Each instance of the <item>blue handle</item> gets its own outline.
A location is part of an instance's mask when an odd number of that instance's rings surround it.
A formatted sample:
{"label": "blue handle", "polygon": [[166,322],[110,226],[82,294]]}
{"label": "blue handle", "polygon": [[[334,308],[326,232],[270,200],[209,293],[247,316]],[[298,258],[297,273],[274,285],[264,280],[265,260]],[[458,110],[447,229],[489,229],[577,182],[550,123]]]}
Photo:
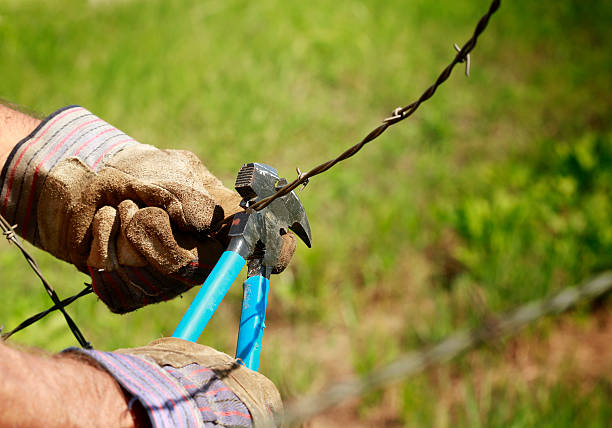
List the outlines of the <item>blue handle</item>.
{"label": "blue handle", "polygon": [[194,342],[196,342],[207,324],[246,262],[242,256],[233,251],[225,251],[201,287],[194,300],[181,320],[172,336]]}
{"label": "blue handle", "polygon": [[269,286],[271,282],[265,276],[257,275],[248,278],[243,284],[244,288],[243,302],[237,346],[236,357],[242,360],[246,367],[254,371],[258,371],[263,333],[265,326],[265,318]]}

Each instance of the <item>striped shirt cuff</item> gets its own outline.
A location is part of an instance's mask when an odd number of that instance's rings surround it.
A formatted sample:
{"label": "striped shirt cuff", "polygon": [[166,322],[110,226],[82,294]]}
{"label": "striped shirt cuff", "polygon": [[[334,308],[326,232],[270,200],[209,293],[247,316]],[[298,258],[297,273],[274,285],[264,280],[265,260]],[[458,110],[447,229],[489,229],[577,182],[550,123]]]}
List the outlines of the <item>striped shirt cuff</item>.
{"label": "striped shirt cuff", "polygon": [[33,132],[14,147],[3,167],[0,176],[0,212],[12,224],[18,223],[16,231],[27,240],[37,245],[40,244],[37,234],[37,204],[48,173],[63,159],[77,157],[95,171],[103,166],[104,158],[138,142],[128,136],[80,106],[68,106],[57,111],[45,119]]}
{"label": "striped shirt cuff", "polygon": [[191,364],[181,368],[166,366],[161,367],[150,358],[131,355],[74,348],[70,348],[63,352],[75,352],[84,354],[95,360],[112,375],[121,386],[140,402],[147,413],[154,428],[179,427],[189,428],[194,427],[228,427],[243,428],[252,427],[251,415],[246,407],[230,389],[218,378],[213,370],[196,364]]}

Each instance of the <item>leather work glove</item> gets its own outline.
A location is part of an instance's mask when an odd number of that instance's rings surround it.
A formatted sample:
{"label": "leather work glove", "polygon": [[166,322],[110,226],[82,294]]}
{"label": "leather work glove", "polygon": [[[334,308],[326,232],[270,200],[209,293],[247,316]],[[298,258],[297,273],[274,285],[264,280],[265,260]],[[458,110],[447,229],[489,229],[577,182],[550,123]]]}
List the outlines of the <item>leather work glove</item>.
{"label": "leather work glove", "polygon": [[[90,275],[95,293],[116,313],[126,313],[147,304],[169,299],[204,281],[227,245],[227,229],[209,235],[209,228],[219,220],[240,210],[240,195],[226,188],[191,152],[176,150],[160,150],[152,146],[139,143],[78,105],[58,110],[47,118],[27,137],[15,146],[4,165],[1,176],[0,211],[25,239]],[[274,273],[282,271],[288,263],[297,243],[293,234],[283,236],[284,244],[281,259]]]}
{"label": "leather work glove", "polygon": [[112,352],[71,348],[62,353],[68,356],[83,358],[109,372],[133,400],[141,404],[153,426],[164,427],[210,427],[214,426],[239,427],[275,427],[274,417],[279,417],[283,409],[280,394],[272,382],[263,375],[247,368],[228,355],[206,346],[176,338],[160,338],[143,347],[117,350]]}

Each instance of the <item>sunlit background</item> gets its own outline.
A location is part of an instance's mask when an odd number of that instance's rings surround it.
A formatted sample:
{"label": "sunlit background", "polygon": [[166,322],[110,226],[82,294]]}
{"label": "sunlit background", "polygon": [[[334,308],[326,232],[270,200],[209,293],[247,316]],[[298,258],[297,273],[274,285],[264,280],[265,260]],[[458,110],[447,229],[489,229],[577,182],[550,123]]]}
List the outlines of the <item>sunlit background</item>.
{"label": "sunlit background", "polygon": [[[354,158],[315,179],[299,195],[306,208],[313,232],[313,249],[300,245],[290,269],[272,280],[260,370],[277,384],[285,400],[314,392],[352,374],[364,374],[398,356],[530,300],[544,296],[612,266],[612,54],[612,3],[607,1],[505,0],[473,53],[470,78],[460,69],[415,116],[391,129]],[[229,187],[243,162],[260,161],[273,165],[288,178],[334,156],[356,142],[396,108],[416,99],[454,55],[453,43],[463,44],[488,6],[487,0],[451,1],[259,1],[141,0],[53,1],[3,0],[0,4],[0,96],[46,115],[67,104],[80,104],[143,143],[194,151]],[[478,351],[320,415],[309,426],[605,427],[612,419],[612,308],[609,297],[565,316],[540,322],[515,338]],[[194,295],[190,294],[123,316],[113,315],[91,294],[68,309],[87,337],[98,349],[137,346],[171,333]],[[0,242],[0,322],[7,330],[51,303],[17,250]],[[234,354],[242,288],[236,283],[199,341]],[[55,314],[17,334],[12,341],[56,351],[76,344],[60,315]],[[79,291],[88,277],[36,249],[41,267],[62,298]]]}

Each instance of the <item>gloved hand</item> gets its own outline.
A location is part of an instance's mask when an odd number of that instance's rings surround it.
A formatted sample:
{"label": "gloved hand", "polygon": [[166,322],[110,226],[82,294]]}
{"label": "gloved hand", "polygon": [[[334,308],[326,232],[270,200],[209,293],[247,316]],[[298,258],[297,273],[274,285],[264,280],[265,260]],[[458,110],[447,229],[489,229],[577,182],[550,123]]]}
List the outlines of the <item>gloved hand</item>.
{"label": "gloved hand", "polygon": [[264,376],[247,368],[228,355],[206,346],[176,338],[161,338],[144,347],[117,350],[112,353],[74,348],[64,351],[64,355],[86,356],[110,373],[115,379],[145,410],[153,426],[174,426],[197,427],[203,426],[262,427],[274,426],[274,418],[283,410],[280,394],[272,382]]}
{"label": "gloved hand", "polygon": [[[124,313],[145,305],[174,297],[194,285],[202,283],[218,259],[227,243],[227,229],[209,235],[210,225],[239,210],[240,195],[226,188],[205,168],[195,155],[187,151],[163,150],[137,142],[81,107],[71,106],[52,114],[30,135],[14,148],[4,166],[0,180],[2,185],[0,211],[12,224],[17,223],[17,232],[31,242],[61,259],[74,264],[78,269],[91,275],[95,292],[113,312]],[[295,237],[288,233],[284,238],[283,257],[274,272],[283,271],[295,248]]]}

